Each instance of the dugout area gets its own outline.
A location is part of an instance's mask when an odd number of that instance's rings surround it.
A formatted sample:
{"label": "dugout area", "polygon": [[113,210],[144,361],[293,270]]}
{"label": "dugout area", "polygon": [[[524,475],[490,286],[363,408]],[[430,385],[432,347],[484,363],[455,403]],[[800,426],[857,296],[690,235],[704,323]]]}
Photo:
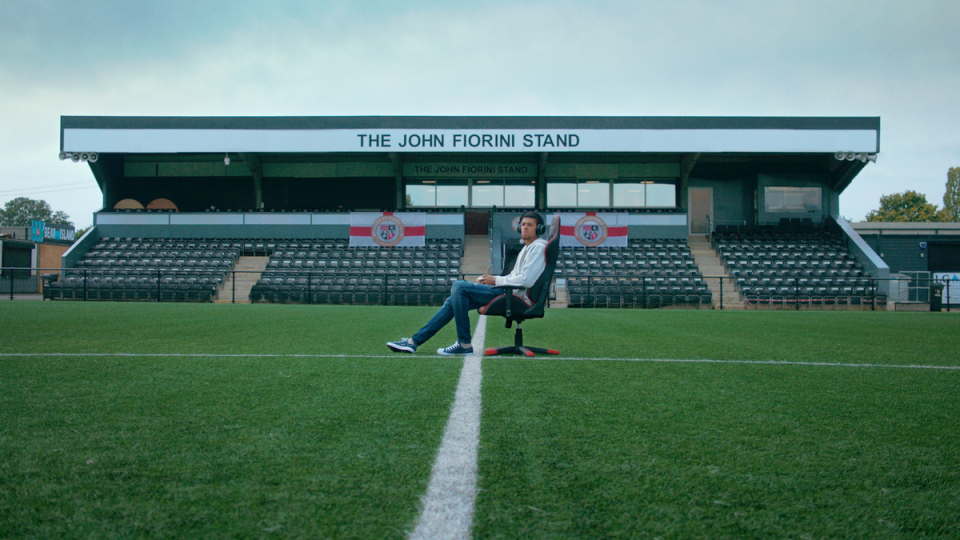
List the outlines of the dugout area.
{"label": "dugout area", "polygon": [[[385,280],[409,270],[408,280],[418,279],[417,293],[362,295],[364,299],[436,300],[436,292],[425,285],[444,287],[468,270],[439,245],[464,246],[468,238],[486,237],[492,269],[499,269],[505,247],[518,238],[512,222],[520,212],[626,214],[628,249],[588,245],[566,254],[557,275],[561,294],[572,277],[587,283],[581,307],[718,306],[726,296],[728,308],[748,300],[725,260],[716,269],[690,257],[691,243],[717,234],[772,235],[811,234],[841,248],[811,291],[800,291],[795,273],[757,277],[780,281],[751,284],[757,303],[777,300],[782,308],[806,292],[806,305],[852,305],[844,287],[870,289],[871,304],[886,291],[888,267],[840,216],[839,195],[879,153],[879,117],[84,117],[61,117],[61,157],[90,167],[103,193],[103,208],[94,215],[94,228],[64,256],[64,268],[80,269],[85,299],[95,270],[123,277],[122,288],[134,277],[139,285],[163,281],[162,271],[182,272],[188,260],[216,260],[215,268],[233,272],[248,243],[273,244],[269,264],[288,271],[313,261],[313,273],[274,276],[281,284],[303,278],[311,302],[316,268],[324,253],[346,254],[357,280]],[[351,212],[425,212],[427,242],[433,245],[403,268],[403,257],[396,263],[346,249]],[[836,281],[830,270],[855,269],[857,278],[871,283]],[[444,273],[426,272],[429,259],[449,261]],[[108,299],[142,298],[110,292]],[[333,274],[343,274],[341,257]],[[218,251],[237,254],[227,261]],[[708,248],[721,257],[715,241]]]}

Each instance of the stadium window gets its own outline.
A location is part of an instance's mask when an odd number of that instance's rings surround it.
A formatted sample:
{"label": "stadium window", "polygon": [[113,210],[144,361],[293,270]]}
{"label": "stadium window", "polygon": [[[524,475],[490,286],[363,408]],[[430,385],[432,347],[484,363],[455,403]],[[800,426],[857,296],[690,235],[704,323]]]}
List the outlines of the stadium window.
{"label": "stadium window", "polygon": [[610,185],[609,181],[590,180],[578,183],[577,190],[577,206],[595,208],[610,206]]}
{"label": "stadium window", "polygon": [[578,182],[571,180],[556,180],[547,184],[547,206],[555,207],[610,208],[676,208],[676,188],[674,183],[664,183],[653,180],[635,180],[622,182],[603,180],[582,180]]}
{"label": "stadium window", "polygon": [[504,186],[502,180],[474,180],[471,187],[471,207],[481,207],[504,206]]}
{"label": "stadium window", "polygon": [[820,212],[822,207],[821,187],[764,187],[764,207],[766,212]]}
{"label": "stadium window", "polygon": [[532,207],[536,206],[535,187],[535,181],[508,181],[505,182],[504,191],[504,206],[508,206],[513,208]]}
{"label": "stadium window", "polygon": [[454,207],[467,206],[469,203],[469,188],[466,181],[437,181],[436,192],[436,206],[441,207]]}
{"label": "stadium window", "polygon": [[646,183],[615,183],[613,187],[613,207],[633,207],[637,208],[644,207],[646,199],[645,197]]}
{"label": "stadium window", "polygon": [[676,208],[676,188],[674,184],[658,183],[645,184],[646,188],[646,202],[645,206],[649,208]]}
{"label": "stadium window", "polygon": [[547,183],[547,206],[557,208],[577,206],[577,184],[575,180],[567,180],[565,181],[560,180]]}
{"label": "stadium window", "polygon": [[432,183],[411,183],[406,186],[406,193],[408,206],[421,207],[428,206],[436,206],[436,185]]}

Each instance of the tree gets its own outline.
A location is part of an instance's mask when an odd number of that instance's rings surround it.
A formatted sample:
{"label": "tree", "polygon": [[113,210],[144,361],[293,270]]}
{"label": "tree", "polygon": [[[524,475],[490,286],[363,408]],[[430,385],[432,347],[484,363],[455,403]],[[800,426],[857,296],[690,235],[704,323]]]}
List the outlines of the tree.
{"label": "tree", "polygon": [[946,187],[946,191],[944,195],[942,212],[944,217],[944,221],[960,221],[960,167],[953,167],[948,170]]}
{"label": "tree", "polygon": [[941,221],[943,217],[935,205],[928,203],[925,195],[909,190],[901,193],[882,196],[880,200],[880,208],[869,213],[865,219],[869,222],[924,222]]}
{"label": "tree", "polygon": [[57,226],[72,227],[73,225],[66,213],[62,211],[53,212],[49,204],[43,200],[35,200],[24,197],[20,197],[8,201],[0,212],[0,223],[4,226],[30,226],[32,220],[45,221],[48,225]]}

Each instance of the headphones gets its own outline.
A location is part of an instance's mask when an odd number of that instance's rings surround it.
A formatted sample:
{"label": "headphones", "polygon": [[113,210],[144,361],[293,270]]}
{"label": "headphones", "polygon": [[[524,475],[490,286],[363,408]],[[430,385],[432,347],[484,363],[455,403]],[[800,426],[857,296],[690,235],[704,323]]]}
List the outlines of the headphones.
{"label": "headphones", "polygon": [[545,222],[543,218],[539,213],[533,211],[529,211],[524,213],[517,222],[516,231],[521,234],[521,223],[524,218],[534,218],[537,222],[536,231],[536,235],[539,236],[543,235],[546,229]]}

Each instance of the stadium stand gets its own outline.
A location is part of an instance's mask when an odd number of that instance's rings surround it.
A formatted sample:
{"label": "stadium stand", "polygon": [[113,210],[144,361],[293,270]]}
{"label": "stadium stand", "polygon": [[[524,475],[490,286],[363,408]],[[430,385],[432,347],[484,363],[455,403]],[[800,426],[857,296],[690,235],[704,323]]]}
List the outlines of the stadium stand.
{"label": "stadium stand", "polygon": [[132,238],[103,238],[85,254],[75,268],[63,271],[59,281],[52,282],[45,290],[45,298],[53,300],[118,300],[210,302],[216,299],[219,288],[241,255],[269,256],[267,267],[251,290],[249,298],[253,302],[294,303],[425,305],[440,305],[446,299],[452,282],[460,277],[463,242],[458,239],[430,239],[424,247],[408,248],[350,247],[345,239],[324,239],[308,241],[273,239],[243,240]]}
{"label": "stadium stand", "polygon": [[644,308],[681,306],[686,307],[711,306],[713,297],[697,266],[686,240],[674,239],[631,239],[626,248],[562,248],[555,273],[566,280],[569,301],[568,306],[585,308],[604,307],[635,307]]}
{"label": "stadium stand", "polygon": [[234,240],[153,238],[113,238],[101,238],[83,257],[74,268],[63,271],[59,279],[44,289],[44,297],[53,300],[118,300],[210,302],[216,297],[218,287],[243,251],[243,244]]}
{"label": "stadium stand", "polygon": [[421,305],[441,305],[448,295],[451,283],[460,277],[460,266],[463,253],[463,241],[456,239],[431,239],[422,247],[408,248],[351,247],[342,238],[300,242],[277,242],[272,250],[269,244],[264,250],[271,253],[267,268],[250,292],[250,302],[333,304]]}
{"label": "stadium stand", "polygon": [[783,309],[818,308],[855,308],[886,305],[886,296],[878,293],[876,282],[868,277],[861,266],[842,243],[840,235],[827,229],[800,222],[775,226],[746,226],[718,227],[711,241],[743,297],[747,307]]}

